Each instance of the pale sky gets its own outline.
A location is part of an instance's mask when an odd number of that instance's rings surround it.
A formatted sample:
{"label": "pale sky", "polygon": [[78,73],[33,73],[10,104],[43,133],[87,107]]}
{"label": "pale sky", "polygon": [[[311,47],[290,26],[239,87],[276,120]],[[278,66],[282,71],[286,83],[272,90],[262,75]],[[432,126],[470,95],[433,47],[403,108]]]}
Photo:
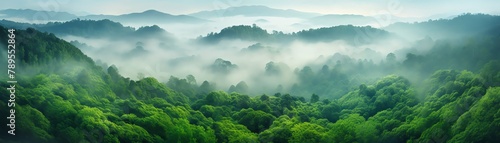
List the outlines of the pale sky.
{"label": "pale sky", "polygon": [[136,12],[141,12],[146,10],[153,9],[172,14],[187,14],[205,10],[212,10],[234,6],[257,5],[262,5],[274,8],[285,9],[293,9],[308,12],[314,12],[326,14],[351,14],[374,15],[383,13],[385,14],[390,13],[397,16],[406,17],[424,17],[442,14],[460,14],[466,12],[477,13],[500,14],[500,1],[496,0],[477,0],[473,1],[469,0],[400,0],[309,0],[214,0],[125,0],[8,0],[0,2],[0,9],[28,9],[58,11],[63,11],[78,14],[84,12],[94,14],[110,14],[115,15]]}

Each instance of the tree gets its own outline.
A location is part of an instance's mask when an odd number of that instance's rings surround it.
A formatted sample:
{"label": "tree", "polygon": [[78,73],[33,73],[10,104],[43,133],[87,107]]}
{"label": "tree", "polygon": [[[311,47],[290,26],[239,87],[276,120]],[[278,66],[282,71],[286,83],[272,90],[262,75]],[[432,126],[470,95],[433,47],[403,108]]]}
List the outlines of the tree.
{"label": "tree", "polygon": [[216,106],[220,106],[225,105],[230,102],[230,98],[228,94],[222,91],[216,91],[209,93],[205,98],[206,104]]}
{"label": "tree", "polygon": [[51,125],[48,119],[38,110],[28,105],[29,106],[22,107],[24,106],[16,106],[16,117],[18,124],[16,124],[17,129],[15,133],[22,133],[28,135],[27,137],[31,137],[37,140],[44,142],[48,142],[52,140],[54,138],[49,132]]}
{"label": "tree", "polygon": [[486,81],[487,86],[500,86],[500,62],[498,61],[492,61],[488,63],[481,69],[480,74]]}
{"label": "tree", "polygon": [[480,142],[494,142],[500,139],[498,135],[498,130],[500,129],[500,125],[496,122],[500,120],[499,116],[500,110],[499,104],[500,100],[500,87],[488,88],[486,95],[485,95],[480,99],[476,105],[472,107],[469,111],[465,113],[458,119],[456,124],[451,128],[456,133],[450,141]]}
{"label": "tree", "polygon": [[315,143],[322,142],[324,137],[327,130],[324,128],[318,125],[306,122],[302,123],[300,123],[296,125],[291,129],[292,133],[292,136],[289,141],[291,143]]}
{"label": "tree", "polygon": [[294,125],[294,121],[287,116],[283,115],[274,120],[273,123],[269,129],[264,131],[259,134],[259,141],[264,142],[274,142],[278,143],[279,142],[289,142],[289,139],[292,137],[292,133],[291,129]]}
{"label": "tree", "polygon": [[208,94],[210,92],[215,91],[215,85],[211,84],[207,81],[206,80],[200,85],[199,90],[199,94]]}
{"label": "tree", "polygon": [[320,100],[318,95],[316,94],[312,94],[310,101],[311,103],[315,103],[319,101]]}
{"label": "tree", "polygon": [[233,107],[237,110],[248,108],[250,107],[252,103],[252,99],[248,96],[246,95],[242,95],[238,93],[232,93],[231,96],[232,99],[231,99]]}
{"label": "tree", "polygon": [[396,62],[396,57],[394,53],[390,53],[388,54],[387,54],[386,58],[386,62],[391,63],[391,64]]}
{"label": "tree", "polygon": [[305,66],[301,71],[300,69],[299,75],[300,79],[306,83],[310,83],[308,82],[312,81],[312,76],[313,78],[314,72],[312,70],[309,66]]}
{"label": "tree", "polygon": [[269,99],[269,98],[270,97],[265,94],[263,94],[260,98],[261,101],[265,101]]}
{"label": "tree", "polygon": [[226,75],[230,73],[230,72],[238,67],[236,64],[233,64],[229,61],[224,60],[220,58],[217,58],[213,64],[212,64],[211,68],[214,73]]}
{"label": "tree", "polygon": [[174,90],[178,91],[187,96],[192,100],[198,99],[198,97],[196,95],[198,88],[195,81],[194,76],[187,76],[186,79],[180,79],[176,77],[172,76],[169,79],[169,80],[166,85]]}
{"label": "tree", "polygon": [[243,81],[240,82],[235,86],[232,85],[229,89],[228,92],[231,92],[229,93],[233,92],[244,93],[244,94],[248,92],[248,85]]}
{"label": "tree", "polygon": [[356,130],[358,125],[359,125],[366,121],[363,117],[358,114],[351,114],[345,119],[340,120],[331,126],[331,129],[325,137],[326,140],[336,142],[342,143],[357,142]]}
{"label": "tree", "polygon": [[293,97],[289,94],[286,94],[280,97],[280,104],[282,108],[286,108],[291,109],[294,104],[295,101]]}
{"label": "tree", "polygon": [[137,79],[140,80],[145,78],[145,74],[140,72],[137,74]]}
{"label": "tree", "polygon": [[197,83],[195,77],[192,75],[188,75],[187,77],[186,75],[187,82],[192,85],[197,85]]}
{"label": "tree", "polygon": [[258,133],[263,131],[269,128],[273,122],[275,118],[273,115],[258,110],[256,111],[250,108],[251,109],[243,109],[239,112],[238,112],[234,115],[234,119],[238,121],[238,123],[239,123],[246,126],[249,130],[255,133]]}
{"label": "tree", "polygon": [[228,120],[221,120],[223,121],[216,122],[214,125],[215,134],[218,142],[239,143],[243,142],[244,143],[248,143],[257,142],[258,138],[257,138],[256,134],[250,132],[246,127],[242,125],[236,124]]}
{"label": "tree", "polygon": [[321,114],[324,119],[325,117],[328,121],[332,122],[336,122],[339,118],[341,114],[340,113],[341,109],[339,105],[335,102],[330,102],[329,104],[321,110]]}
{"label": "tree", "polygon": [[[18,60],[16,80],[16,133],[24,136],[13,137],[6,134],[0,134],[0,142],[206,142],[325,142],[495,142],[499,140],[500,102],[499,71],[498,44],[498,27],[484,35],[468,39],[446,40],[431,43],[430,51],[416,54],[409,54],[403,64],[398,64],[393,53],[387,54],[385,62],[379,64],[338,54],[326,58],[324,63],[309,64],[294,72],[299,79],[286,85],[292,85],[291,94],[280,94],[289,90],[280,85],[275,96],[261,95],[245,95],[252,92],[243,80],[230,88],[231,94],[221,91],[215,91],[215,84],[204,81],[199,87],[194,76],[189,75],[184,79],[171,76],[166,84],[152,77],[145,77],[138,80],[131,80],[120,75],[118,68],[113,65],[108,67],[87,57],[77,48],[52,34],[39,32],[35,29],[16,30],[16,56]],[[236,26],[208,36],[233,37],[245,39],[278,38],[276,34],[287,35],[276,31],[271,35],[256,26]],[[299,32],[287,36],[303,37],[339,36],[360,27],[340,26]],[[266,66],[266,73],[286,73],[288,69],[283,63],[269,62]],[[66,23],[56,22],[47,25],[71,25],[84,24],[83,28],[68,33],[87,35],[90,27],[80,20]],[[226,72],[235,68],[235,64],[219,59],[213,68]],[[104,27],[104,33],[113,33],[114,26],[123,27],[108,20],[97,22],[97,27]],[[10,30],[0,26],[0,40],[8,41]],[[0,96],[0,107],[8,107],[10,96]],[[9,95],[12,90],[0,87],[0,95]],[[493,16],[489,23],[500,23],[500,17]],[[158,30],[159,26],[153,26],[140,31]],[[303,95],[311,95],[310,102],[306,103]],[[417,42],[415,49],[422,49],[421,40]],[[10,110],[0,110],[0,114],[9,115]],[[268,48],[256,43],[253,48]],[[9,87],[8,83],[2,82],[3,87]],[[275,78],[271,74],[263,78]],[[471,19],[462,17],[465,22]],[[308,39],[315,42],[319,39]]]}

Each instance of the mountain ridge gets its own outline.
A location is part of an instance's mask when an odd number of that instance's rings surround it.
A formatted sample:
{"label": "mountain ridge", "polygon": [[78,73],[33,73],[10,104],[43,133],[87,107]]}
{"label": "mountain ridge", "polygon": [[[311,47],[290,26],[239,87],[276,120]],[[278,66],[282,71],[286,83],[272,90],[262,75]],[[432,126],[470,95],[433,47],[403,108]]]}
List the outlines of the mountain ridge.
{"label": "mountain ridge", "polygon": [[270,33],[266,30],[261,28],[256,25],[234,25],[236,26],[227,27],[223,29],[219,32],[215,32],[210,33],[204,36],[197,39],[204,42],[212,43],[216,43],[222,40],[233,39],[237,39],[249,41],[262,42],[288,41],[299,40],[307,42],[329,42],[337,40],[345,40],[349,43],[355,45],[361,45],[371,43],[363,40],[364,36],[368,36],[368,35],[362,35],[364,31],[376,31],[374,35],[370,35],[369,34],[369,38],[375,38],[375,39],[393,36],[392,34],[382,29],[374,28],[370,26],[364,26],[342,25],[337,26],[325,27],[299,31],[290,33],[285,33],[277,31]]}
{"label": "mountain ridge", "polygon": [[203,18],[227,17],[232,16],[237,16],[239,15],[251,17],[260,16],[283,17],[290,18],[304,18],[317,16],[322,15],[318,13],[306,12],[290,9],[278,9],[260,5],[252,5],[250,6],[246,6],[230,7],[222,9],[201,11],[189,14],[187,15]]}
{"label": "mountain ridge", "polygon": [[80,18],[84,19],[99,20],[104,19],[108,19],[119,22],[126,23],[138,22],[147,23],[152,23],[156,24],[165,23],[199,23],[210,22],[207,20],[198,18],[185,15],[174,15],[167,13],[161,12],[157,10],[150,9],[142,12],[137,12],[125,14],[117,15],[89,15],[81,17]]}
{"label": "mountain ridge", "polygon": [[349,24],[354,25],[366,25],[370,23],[371,22],[375,21],[375,19],[371,17],[362,15],[350,14],[327,14],[315,17],[306,20],[305,23],[309,23],[319,25],[329,25],[333,26],[336,25],[345,25]]}
{"label": "mountain ridge", "polygon": [[500,16],[496,15],[492,15],[480,13],[475,14],[469,13],[465,13],[449,19],[444,19],[430,20],[432,19],[426,21],[409,23],[410,22],[400,22],[392,24],[381,28],[394,33],[401,35],[405,35],[409,37],[422,37],[429,36],[434,39],[445,38],[450,38],[449,35],[453,35],[452,37],[480,34],[484,32],[495,28],[500,26]]}
{"label": "mountain ridge", "polygon": [[0,20],[0,25],[9,28],[23,29],[32,28],[45,32],[53,33],[57,35],[65,36],[70,35],[88,38],[93,38],[116,37],[122,36],[131,37],[145,37],[158,36],[161,38],[166,38],[171,37],[171,33],[170,33],[156,25],[148,26],[143,26],[136,29],[136,28],[125,26],[118,22],[113,21],[105,19],[106,20],[86,20],[76,19],[71,21],[61,22],[50,22],[46,24],[35,24],[23,23],[15,22],[7,20]]}
{"label": "mountain ridge", "polygon": [[194,24],[199,23],[209,22],[209,20],[202,19],[186,15],[175,15],[167,13],[152,9],[146,10],[147,11],[129,13],[117,15],[98,14],[94,14],[82,16],[77,16],[73,14],[66,12],[59,12],[38,10],[28,9],[5,9],[0,11],[0,18],[7,19],[18,18],[23,19],[27,21],[32,21],[29,23],[40,21],[44,22],[47,21],[67,21],[79,18],[81,19],[98,20],[109,19],[115,21],[124,23],[137,22],[152,23],[156,24],[169,23],[190,23]]}
{"label": "mountain ridge", "polygon": [[67,12],[44,11],[29,9],[3,9],[5,10],[0,10],[0,18],[8,18],[5,16],[16,18],[21,18],[29,21],[48,20],[63,20],[74,19],[79,17],[75,15]]}

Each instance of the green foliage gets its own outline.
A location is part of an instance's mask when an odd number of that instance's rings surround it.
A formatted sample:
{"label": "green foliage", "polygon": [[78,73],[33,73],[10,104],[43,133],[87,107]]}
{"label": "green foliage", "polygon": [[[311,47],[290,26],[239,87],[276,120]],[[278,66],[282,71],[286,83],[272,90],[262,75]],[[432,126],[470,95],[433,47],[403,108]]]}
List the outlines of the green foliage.
{"label": "green foliage", "polygon": [[[387,26],[385,29],[392,32],[392,31],[396,32],[401,35],[407,35],[411,33],[411,36],[419,37],[430,36],[437,39],[440,38],[455,38],[461,36],[475,35],[489,30],[494,27],[497,27],[500,20],[498,16],[483,14],[477,14],[465,13],[463,14],[451,19],[446,19],[430,20],[421,22],[411,23],[397,23]],[[469,28],[473,26],[475,28]]]}
{"label": "green foliage", "polygon": [[492,61],[488,63],[481,69],[480,74],[486,81],[487,86],[500,86],[500,62],[498,61]]}
{"label": "green foliage", "polygon": [[315,103],[319,101],[319,96],[315,94],[314,93],[311,97],[310,101],[311,103]]}
{"label": "green foliage", "polygon": [[338,26],[330,27],[325,27],[316,29],[304,30],[297,32],[292,36],[307,41],[315,42],[320,41],[324,42],[328,41],[339,40],[344,40],[353,45],[359,45],[371,43],[374,40],[367,40],[365,36],[367,35],[364,32],[369,31],[374,35],[368,35],[370,38],[377,39],[381,39],[385,37],[389,37],[391,35],[386,31],[374,28],[369,26],[361,27],[350,25],[342,25]]}
{"label": "green foliage", "polygon": [[254,110],[250,108],[251,109],[243,109],[239,112],[232,116],[234,117],[232,118],[239,122],[237,123],[244,125],[251,131],[257,133],[261,132],[269,128],[274,120],[275,118],[274,116],[268,113],[266,113],[262,111],[254,111]]}
{"label": "green foliage", "polygon": [[[350,114],[346,119],[342,119],[338,121],[330,127],[331,129],[327,134],[325,137],[326,140],[336,142],[343,142],[347,143],[352,142],[357,142],[357,132],[358,126],[362,125],[363,122],[365,122],[365,119],[357,114]],[[368,131],[366,132],[370,132],[372,131]]]}
{"label": "green foliage", "polygon": [[323,106],[323,110],[322,108],[321,113],[322,117],[330,121],[331,122],[335,122],[339,119],[340,115],[341,107],[336,102],[332,102],[325,106]]}
{"label": "green foliage", "polygon": [[222,40],[227,39],[238,39],[250,41],[263,42],[271,42],[286,41],[301,40],[309,42],[319,42],[317,41],[325,42],[339,40],[344,40],[351,44],[356,45],[361,45],[370,43],[372,42],[365,37],[365,32],[370,31],[374,35],[370,35],[369,34],[370,38],[379,39],[390,36],[390,34],[386,31],[374,28],[369,26],[361,27],[349,25],[344,25],[329,27],[314,29],[304,30],[296,32],[289,34],[285,34],[282,32],[277,32],[269,33],[265,30],[255,25],[241,25],[228,27],[223,29],[218,33],[209,33],[204,37],[200,37],[199,40],[206,43],[217,43]]}
{"label": "green foliage", "polygon": [[214,91],[216,92],[212,92],[207,95],[204,100],[205,100],[205,103],[209,105],[218,106],[225,105],[229,103],[231,98],[230,97],[226,92],[220,91]]}
{"label": "green foliage", "polygon": [[288,141],[291,143],[295,143],[314,142],[321,142],[322,138],[324,138],[327,130],[324,128],[318,125],[309,123],[308,122],[305,122],[297,124],[291,129],[292,133],[292,136],[290,140]]}
{"label": "green foliage", "polygon": [[[197,95],[197,84],[195,79],[194,76],[190,75],[185,78],[187,79],[181,79],[171,76],[169,80],[166,84],[168,87],[176,91],[180,92],[184,95],[189,97],[190,100],[195,100],[198,98]],[[210,86],[208,85],[203,85],[206,86]]]}
{"label": "green foliage", "polygon": [[52,141],[53,137],[50,133],[51,125],[48,119],[38,110],[28,105],[28,106],[16,108],[16,123],[17,127],[16,129],[21,131],[17,134],[24,134],[28,136],[36,137],[37,138],[33,140],[38,140],[44,142]]}
{"label": "green foliage", "polygon": [[200,85],[199,90],[199,94],[207,94],[212,91],[215,91],[215,85],[213,84],[211,84],[207,81],[205,81]]}
{"label": "green foliage", "polygon": [[238,25],[240,26],[236,26],[228,27],[223,29],[218,33],[209,33],[204,39],[204,41],[211,42],[217,42],[225,38],[239,39],[243,39],[253,41],[261,41],[266,39],[270,36],[269,35],[266,30],[263,29],[255,25],[251,26],[245,25]]}
{"label": "green foliage", "polygon": [[[391,52],[382,63],[377,65],[370,61],[356,60],[336,53],[325,65],[308,66],[295,70],[298,80],[289,93],[277,93],[271,96],[265,94],[258,96],[247,95],[249,88],[243,81],[229,89],[231,93],[216,91],[215,84],[204,81],[199,86],[192,74],[184,79],[172,77],[165,83],[160,83],[157,79],[150,77],[134,80],[122,77],[115,66],[105,67],[98,66],[78,49],[51,34],[39,32],[31,28],[26,30],[17,30],[16,34],[19,39],[16,56],[20,57],[15,70],[19,70],[16,87],[16,105],[17,133],[23,135],[14,137],[0,134],[0,142],[198,142],[210,143],[217,142],[301,142],[497,142],[500,138],[500,110],[499,63],[496,54],[498,42],[486,37],[476,37],[468,42],[458,43],[459,48],[449,40],[438,41],[429,54],[419,55],[410,53],[402,63]],[[272,39],[280,36],[316,37],[308,40],[327,41],[331,38],[322,36],[352,35],[354,29],[371,30],[371,27],[342,26],[304,31],[292,34],[275,33],[270,34],[256,26],[237,26],[224,29],[221,33],[208,35],[216,40],[228,36],[245,39],[262,40],[254,36]],[[236,67],[233,63],[218,58],[211,68],[215,71],[226,74]],[[266,76],[277,76],[288,70],[286,66],[271,62],[266,65]],[[9,96],[0,96],[0,107],[7,107]],[[0,41],[6,41],[7,30],[0,26]],[[367,82],[356,78],[361,75],[377,77]],[[104,21],[102,27],[110,29],[118,25]],[[0,94],[9,95],[7,88],[1,88]],[[2,116],[8,116],[10,111],[0,110]],[[88,29],[72,31],[83,35]],[[428,78],[415,80],[412,74]],[[141,30],[158,30],[158,27],[148,27]],[[52,24],[78,24],[78,21]],[[478,55],[464,56],[477,50]],[[306,102],[304,96],[310,96],[310,102]],[[8,130],[8,126],[0,126],[1,130]],[[4,87],[8,87],[7,83],[0,83]],[[439,65],[453,65],[445,68]],[[7,119],[0,122],[6,125]],[[333,33],[341,30],[345,33]]]}
{"label": "green foliage", "polygon": [[167,87],[163,84],[159,83],[156,79],[149,77],[145,78],[138,81],[131,81],[130,86],[129,84],[132,93],[137,99],[148,100],[146,99],[151,99],[156,97],[164,99],[170,103],[176,104],[178,105],[183,104],[188,102],[188,99],[184,96],[180,96],[174,91]]}
{"label": "green foliage", "polygon": [[248,93],[248,88],[249,88],[247,84],[243,81],[239,82],[236,86],[231,86],[228,91],[229,93],[233,92],[244,93]]}
{"label": "green foliage", "polygon": [[300,71],[296,71],[295,73],[299,78],[300,82],[294,85],[290,91],[292,94],[304,96],[305,97],[314,94],[318,95],[321,98],[328,99],[337,98],[349,92],[348,89],[355,87],[360,85],[353,85],[358,83],[355,83],[351,81],[346,73],[351,71],[342,72],[340,68],[330,69],[328,65],[324,65],[317,73],[311,67],[307,66],[303,67]]}
{"label": "green foliage", "polygon": [[226,120],[222,120],[222,121],[214,123],[215,134],[216,134],[218,143],[219,142],[236,143],[242,142],[246,143],[250,143],[257,142],[257,138],[256,134],[253,133],[248,130],[245,126],[233,123],[232,121]]}
{"label": "green foliage", "polygon": [[83,20],[78,19],[65,22],[58,22],[50,23],[38,28],[42,31],[45,31],[53,33],[56,33],[64,35],[78,35],[84,37],[108,37],[121,36],[134,33],[134,29],[130,27],[124,27],[121,23],[111,21],[107,19],[103,20],[93,21],[95,20]]}
{"label": "green foliage", "polygon": [[259,134],[259,141],[264,142],[276,142],[274,143],[283,142],[288,142],[288,141],[292,136],[292,132],[291,130],[295,123],[292,119],[285,115],[283,115],[273,121],[273,123],[269,129],[264,131]]}
{"label": "green foliage", "polygon": [[232,63],[229,61],[224,60],[224,59],[219,58],[214,61],[214,62],[210,67],[212,71],[213,72],[217,74],[225,75],[230,73],[233,70],[238,68],[238,66],[237,65]]}
{"label": "green foliage", "polygon": [[499,140],[499,135],[500,126],[499,122],[500,112],[500,108],[498,103],[500,103],[500,88],[495,87],[493,88],[489,88],[484,96],[468,111],[459,117],[456,124],[452,127],[452,131],[456,134],[450,141],[455,142],[490,142]]}

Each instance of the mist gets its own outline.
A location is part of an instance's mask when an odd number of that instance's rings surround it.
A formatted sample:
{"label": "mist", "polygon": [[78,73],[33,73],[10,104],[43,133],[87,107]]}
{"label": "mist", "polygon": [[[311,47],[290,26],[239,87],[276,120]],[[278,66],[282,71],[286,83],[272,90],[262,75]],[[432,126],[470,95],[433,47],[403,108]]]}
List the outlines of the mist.
{"label": "mist", "polygon": [[[73,33],[69,32],[55,33],[59,37],[70,42],[102,66],[105,70],[110,66],[115,65],[122,76],[135,80],[139,80],[145,77],[153,77],[164,83],[168,82],[172,77],[185,78],[189,75],[194,75],[199,86],[204,80],[216,85],[217,90],[227,91],[230,87],[244,81],[249,89],[245,94],[251,95],[272,94],[279,92],[290,93],[305,97],[316,93],[320,93],[328,97],[338,97],[356,88],[361,84],[372,84],[379,79],[387,75],[395,74],[404,76],[414,83],[419,83],[430,73],[424,74],[404,68],[392,68],[404,64],[410,58],[408,53],[418,58],[422,55],[426,55],[442,40],[452,38],[456,40],[465,37],[466,33],[481,33],[482,31],[463,30],[456,32],[450,32],[457,29],[467,29],[462,27],[443,28],[438,35],[431,30],[416,32],[416,30],[435,28],[441,23],[447,23],[475,16],[465,15],[458,18],[437,21],[423,22],[411,24],[407,23],[397,23],[386,26],[381,24],[374,17],[364,17],[373,23],[368,26],[339,25],[323,26],[319,24],[307,25],[307,19],[263,16],[250,17],[242,16],[220,17],[209,19],[209,22],[195,24],[167,23],[154,25],[142,22],[114,23],[110,21],[100,21],[115,26],[115,29],[103,29],[98,31],[117,30],[106,34],[98,33],[94,36],[86,31]],[[95,24],[92,20],[77,20],[65,25],[70,26],[84,21],[90,25]],[[268,39],[253,35],[255,31],[264,32]],[[325,84],[325,88],[311,89],[314,84]],[[487,16],[478,15],[485,19],[494,19]],[[46,27],[42,25],[40,29],[55,30]],[[425,25],[429,23],[437,24],[432,27]],[[321,77],[325,74],[334,76],[332,77]],[[225,30],[233,33],[221,33]],[[315,79],[313,78],[332,78],[330,79]],[[411,27],[415,29],[408,29],[404,27]]]}
{"label": "mist", "polygon": [[[230,17],[221,17],[209,19],[208,18],[209,22],[199,24],[171,23],[166,24],[164,23],[154,23],[169,32],[174,34],[178,37],[187,39],[191,38],[195,38],[199,36],[204,36],[209,33],[214,32],[220,31],[221,29],[235,25],[249,25],[256,24],[270,32],[273,31],[280,31],[288,33],[294,32],[305,29],[312,28],[317,28],[320,26],[295,26],[293,25],[300,22],[304,19],[296,18],[270,17],[266,16],[247,17],[243,16],[232,16]],[[132,23],[128,22],[123,22],[122,25],[138,28],[144,26],[151,25],[151,23],[135,22]]]}
{"label": "mist", "polygon": [[[293,85],[301,82],[296,72],[307,66],[318,72],[325,65],[333,67],[342,59],[335,58],[341,55],[346,56],[355,61],[361,60],[370,61],[376,64],[384,61],[388,53],[409,48],[412,43],[395,39],[388,39],[360,45],[353,45],[343,40],[338,40],[327,42],[310,42],[299,40],[294,40],[290,42],[281,41],[269,42],[262,42],[237,39],[226,39],[213,44],[209,44],[197,42],[196,38],[203,35],[203,30],[183,31],[192,27],[198,27],[193,29],[203,29],[207,31],[215,31],[207,28],[214,25],[208,24],[206,25],[164,25],[167,32],[174,36],[168,39],[125,38],[121,40],[101,38],[86,38],[74,36],[62,36],[62,38],[73,43],[81,43],[75,45],[91,58],[102,63],[106,66],[115,65],[122,76],[137,80],[143,76],[155,78],[162,82],[167,82],[171,76],[182,78],[192,74],[196,79],[199,86],[204,80],[215,84],[218,90],[228,91],[229,87],[243,81],[249,86],[248,94],[252,95],[267,94],[272,94],[279,92],[278,87],[282,87],[282,91],[289,91]],[[222,73],[214,69],[216,59],[232,62],[237,67]],[[280,74],[270,74],[265,68],[271,62],[281,66]],[[398,61],[403,61],[406,53],[400,52],[396,54]],[[282,26],[282,28],[295,33],[293,26]],[[262,28],[271,31],[265,27],[277,26],[272,24],[263,24]],[[231,26],[237,23],[226,23]],[[249,19],[248,24],[253,22]],[[171,31],[168,29],[176,29]],[[193,37],[186,37],[188,35]]]}

